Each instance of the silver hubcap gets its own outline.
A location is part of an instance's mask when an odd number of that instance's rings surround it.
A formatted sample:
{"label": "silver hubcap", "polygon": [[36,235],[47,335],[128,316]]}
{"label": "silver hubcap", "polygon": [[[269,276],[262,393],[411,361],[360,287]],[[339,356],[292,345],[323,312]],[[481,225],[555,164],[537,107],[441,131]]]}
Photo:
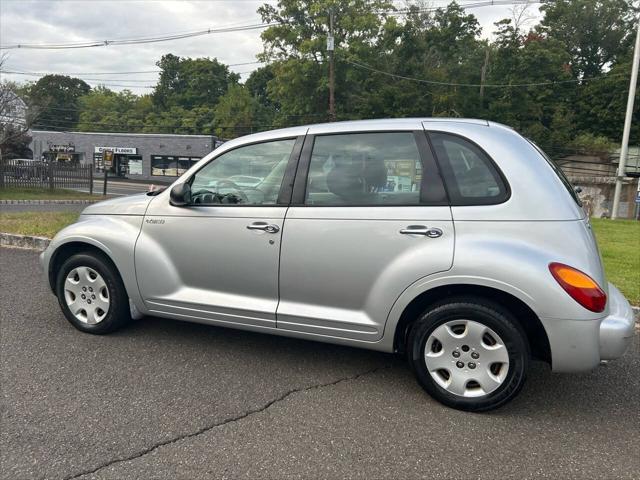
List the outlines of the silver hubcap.
{"label": "silver hubcap", "polygon": [[504,381],[507,375],[509,367],[509,356],[505,345],[501,338],[492,330],[481,323],[469,320],[454,320],[446,323],[436,328],[427,339],[424,352],[426,366],[432,378],[443,388],[456,395],[467,397],[476,397],[488,394],[497,389]]}
{"label": "silver hubcap", "polygon": [[108,289],[104,280],[98,272],[88,267],[77,267],[69,272],[64,285],[64,294],[66,303],[72,314],[81,322],[87,324],[96,324],[101,322],[106,316],[109,310],[110,302]]}

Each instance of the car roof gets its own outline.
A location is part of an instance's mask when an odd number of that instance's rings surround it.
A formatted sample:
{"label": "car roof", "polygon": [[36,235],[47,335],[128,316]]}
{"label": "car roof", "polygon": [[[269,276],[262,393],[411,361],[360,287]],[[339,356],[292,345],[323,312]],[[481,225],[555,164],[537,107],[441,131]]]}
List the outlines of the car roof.
{"label": "car roof", "polygon": [[312,134],[358,130],[363,131],[367,130],[400,129],[406,128],[411,129],[421,128],[422,123],[439,125],[452,124],[463,124],[487,127],[491,125],[499,125],[483,119],[465,118],[427,117],[415,117],[411,118],[395,118],[352,120],[311,124],[265,131],[236,138],[224,143],[224,150],[234,146],[248,143],[264,141],[271,139],[294,137],[308,133]]}

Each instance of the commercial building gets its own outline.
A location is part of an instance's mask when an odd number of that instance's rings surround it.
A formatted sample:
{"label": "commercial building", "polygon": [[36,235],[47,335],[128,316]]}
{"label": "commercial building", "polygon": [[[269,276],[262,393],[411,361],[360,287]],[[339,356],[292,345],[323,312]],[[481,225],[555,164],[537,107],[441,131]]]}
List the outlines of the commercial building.
{"label": "commercial building", "polygon": [[106,168],[108,175],[133,179],[163,181],[171,181],[182,174],[195,163],[222,143],[217,137],[209,135],[184,135],[160,134],[71,132],[33,130],[31,147],[35,159],[84,164],[93,164],[96,174],[103,174]]}

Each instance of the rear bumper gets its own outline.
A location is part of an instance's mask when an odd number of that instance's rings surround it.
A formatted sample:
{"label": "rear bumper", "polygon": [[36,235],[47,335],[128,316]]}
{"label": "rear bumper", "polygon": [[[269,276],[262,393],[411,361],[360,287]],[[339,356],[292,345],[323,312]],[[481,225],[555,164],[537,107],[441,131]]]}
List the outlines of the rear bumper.
{"label": "rear bumper", "polygon": [[634,315],[631,307],[627,300],[614,285],[609,284],[609,315],[601,321],[599,334],[600,338],[600,360],[611,360],[622,356],[631,343],[634,333]]}
{"label": "rear bumper", "polygon": [[634,333],[634,315],[629,303],[614,285],[609,284],[609,293],[608,297],[609,315],[602,319],[590,320],[548,319],[541,318],[544,327],[550,344],[552,361],[552,371],[557,372],[579,372],[592,370],[598,366],[602,360],[611,360],[622,356],[631,343]]}

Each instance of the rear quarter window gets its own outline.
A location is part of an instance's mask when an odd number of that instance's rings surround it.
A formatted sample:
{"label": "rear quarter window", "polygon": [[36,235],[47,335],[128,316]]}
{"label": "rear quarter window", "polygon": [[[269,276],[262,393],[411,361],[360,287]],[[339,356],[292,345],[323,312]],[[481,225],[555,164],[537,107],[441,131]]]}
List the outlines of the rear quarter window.
{"label": "rear quarter window", "polygon": [[549,165],[558,177],[571,196],[578,206],[582,207],[582,203],[576,190],[559,166],[555,164],[547,154],[536,144],[531,140],[527,138],[526,140],[532,145],[545,160]]}
{"label": "rear quarter window", "polygon": [[508,199],[510,194],[508,184],[490,157],[479,147],[469,140],[457,135],[441,132],[429,132],[429,137],[445,181],[451,204],[459,206],[466,205],[485,205],[502,203]]}

